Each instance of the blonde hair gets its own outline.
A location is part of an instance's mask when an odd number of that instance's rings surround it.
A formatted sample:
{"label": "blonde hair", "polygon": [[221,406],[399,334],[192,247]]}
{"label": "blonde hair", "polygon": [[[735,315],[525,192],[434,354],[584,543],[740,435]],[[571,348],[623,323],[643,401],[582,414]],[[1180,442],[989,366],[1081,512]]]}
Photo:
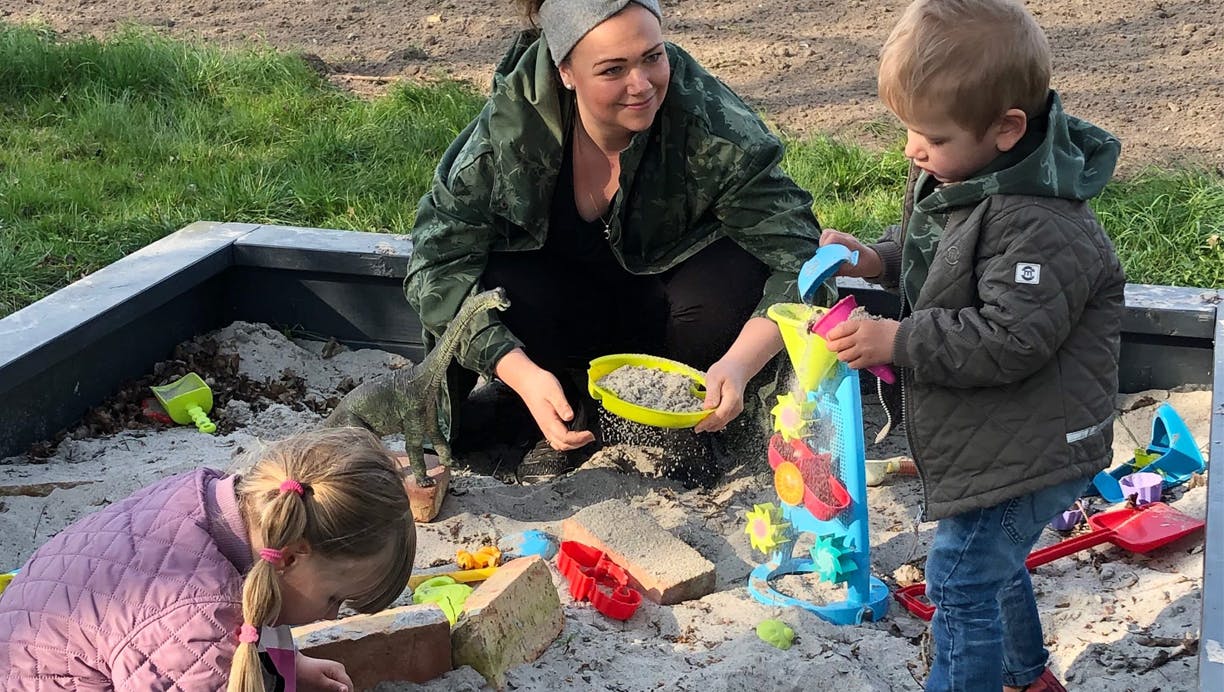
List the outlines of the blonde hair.
{"label": "blonde hair", "polygon": [[1051,68],[1050,48],[1044,32],[1024,7],[1012,0],[916,0],[908,6],[882,48],[878,80],[880,98],[902,121],[911,122],[924,115],[947,116],[964,128],[981,135],[1009,109],[1020,108],[1031,118],[1043,113],[1048,96]]}
{"label": "blonde hair", "polygon": [[[415,528],[400,469],[376,437],[364,429],[348,427],[316,430],[287,438],[262,451],[253,467],[239,479],[235,489],[246,524],[257,532],[266,548],[280,549],[303,540],[323,558],[366,558],[391,552],[381,580],[372,590],[353,601],[359,612],[375,612],[388,606],[405,588],[415,554]],[[276,622],[282,604],[280,587],[273,563],[258,559],[245,578],[242,593],[243,624],[257,628]],[[264,692],[263,679],[256,643],[240,642],[233,658],[227,692]],[[301,484],[302,494],[281,488],[288,480]]]}

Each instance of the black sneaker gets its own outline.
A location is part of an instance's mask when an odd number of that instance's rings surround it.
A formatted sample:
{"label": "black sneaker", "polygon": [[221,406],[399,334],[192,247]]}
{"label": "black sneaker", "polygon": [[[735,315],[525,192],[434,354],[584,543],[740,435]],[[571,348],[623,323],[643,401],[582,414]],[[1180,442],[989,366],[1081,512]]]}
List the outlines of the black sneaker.
{"label": "black sneaker", "polygon": [[569,425],[569,430],[590,430],[595,436],[596,440],[576,450],[562,451],[553,449],[547,440],[542,438],[525,454],[517,469],[516,476],[519,482],[527,485],[541,483],[566,474],[576,469],[588,460],[601,447],[598,416],[593,409],[594,403],[582,395],[569,398],[576,413]]}
{"label": "black sneaker", "polygon": [[539,484],[562,476],[575,470],[591,456],[584,448],[570,451],[560,451],[553,449],[546,439],[541,439],[523,458],[517,469],[516,476],[519,483],[526,485]]}

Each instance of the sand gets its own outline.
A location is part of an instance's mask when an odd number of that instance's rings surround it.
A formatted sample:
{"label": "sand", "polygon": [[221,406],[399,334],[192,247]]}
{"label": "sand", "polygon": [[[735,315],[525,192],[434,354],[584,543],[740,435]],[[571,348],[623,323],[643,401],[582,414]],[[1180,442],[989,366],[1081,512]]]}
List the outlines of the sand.
{"label": "sand", "polygon": [[[743,453],[715,486],[691,488],[655,475],[664,456],[657,450],[620,445],[600,452],[574,474],[540,486],[517,486],[457,468],[440,517],[419,527],[418,568],[447,564],[459,548],[469,549],[531,527],[558,534],[561,522],[583,507],[616,497],[644,512],[716,565],[716,592],[700,600],[664,607],[647,602],[628,622],[609,621],[559,588],[566,615],[565,631],[537,662],[513,670],[507,678],[516,689],[679,690],[821,689],[836,684],[840,691],[920,689],[922,622],[893,606],[880,622],[859,626],[833,626],[802,610],[768,607],[755,602],[744,588],[748,572],[763,558],[750,549],[742,515],[756,503],[776,500],[764,454]],[[1196,687],[1197,630],[1201,602],[1202,538],[1192,538],[1144,557],[1106,545],[1042,567],[1033,575],[1054,667],[1077,690],[1182,690]],[[232,400],[212,418],[232,423],[233,432],[209,437],[186,427],[127,430],[111,436],[66,441],[42,464],[17,456],[0,462],[0,567],[18,567],[39,545],[74,520],[157,479],[200,466],[230,468],[237,453],[259,443],[317,425],[322,417],[305,406]],[[349,384],[403,365],[402,358],[375,351],[345,351],[323,359],[324,344],[292,340],[266,326],[237,323],[215,334],[221,348],[239,354],[242,369],[256,377],[274,377],[286,367],[305,380],[308,397],[328,400]],[[921,495],[917,478],[894,476],[869,491],[873,572],[892,586],[917,580],[934,525],[914,523]],[[1154,405],[1166,399],[1185,417],[1201,448],[1206,449],[1210,392],[1157,392],[1118,398],[1123,415],[1116,430],[1118,462],[1131,456],[1130,430],[1145,443]],[[461,668],[427,685],[383,684],[381,690],[475,690],[484,682],[473,670]],[[796,644],[785,653],[758,640],[753,628],[766,618],[780,618],[796,631]],[[1206,488],[1178,488],[1170,503],[1188,515],[1205,516]],[[867,450],[870,458],[887,458],[903,452],[902,436],[895,433]],[[780,586],[793,593],[828,598],[828,588],[790,576]],[[867,440],[872,440],[882,418],[877,406],[866,404]],[[1041,542],[1052,543],[1060,537],[1048,530]],[[402,449],[402,440],[388,438],[389,447]]]}
{"label": "sand", "polygon": [[626,365],[618,368],[598,380],[597,384],[611,392],[624,401],[653,410],[672,412],[696,412],[702,409],[703,399],[694,395],[695,382],[685,375],[646,367]]}

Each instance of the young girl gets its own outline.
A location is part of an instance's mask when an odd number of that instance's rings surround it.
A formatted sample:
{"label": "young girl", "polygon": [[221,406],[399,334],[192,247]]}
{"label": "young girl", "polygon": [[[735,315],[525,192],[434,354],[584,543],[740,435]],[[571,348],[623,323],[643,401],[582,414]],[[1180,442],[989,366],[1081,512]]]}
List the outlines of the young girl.
{"label": "young girl", "polygon": [[0,689],[45,690],[214,690],[228,687],[229,692],[309,689],[347,691],[353,686],[342,665],[293,653],[288,626],[336,617],[340,604],[347,601],[361,612],[375,612],[389,605],[405,587],[415,553],[415,529],[398,467],[371,433],[353,427],[303,433],[270,446],[244,476],[229,476],[203,469],[166,479],[75,523],[36,551],[0,598]]}

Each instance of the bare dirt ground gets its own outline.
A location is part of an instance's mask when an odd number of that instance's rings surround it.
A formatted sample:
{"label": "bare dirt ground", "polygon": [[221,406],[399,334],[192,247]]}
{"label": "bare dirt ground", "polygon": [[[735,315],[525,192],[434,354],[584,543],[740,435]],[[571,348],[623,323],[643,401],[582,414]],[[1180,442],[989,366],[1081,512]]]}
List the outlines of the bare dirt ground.
{"label": "bare dirt ground", "polygon": [[[0,0],[0,17],[9,21],[40,20],[69,35],[107,35],[126,23],[154,26],[172,35],[231,45],[254,40],[315,55],[323,60],[336,81],[365,94],[394,79],[465,79],[487,90],[491,72],[514,30],[523,25],[511,0],[354,0],[343,2],[306,2],[286,0]],[[1133,171],[1148,166],[1203,166],[1224,170],[1224,144],[1215,134],[1224,109],[1224,6],[1220,0],[1028,0],[1027,5],[1047,31],[1055,53],[1055,83],[1069,111],[1113,131],[1124,141],[1122,171]],[[870,145],[890,144],[899,132],[875,97],[875,57],[906,0],[795,0],[791,2],[708,0],[663,0],[667,37],[687,49],[783,130],[798,134],[831,133]]]}

